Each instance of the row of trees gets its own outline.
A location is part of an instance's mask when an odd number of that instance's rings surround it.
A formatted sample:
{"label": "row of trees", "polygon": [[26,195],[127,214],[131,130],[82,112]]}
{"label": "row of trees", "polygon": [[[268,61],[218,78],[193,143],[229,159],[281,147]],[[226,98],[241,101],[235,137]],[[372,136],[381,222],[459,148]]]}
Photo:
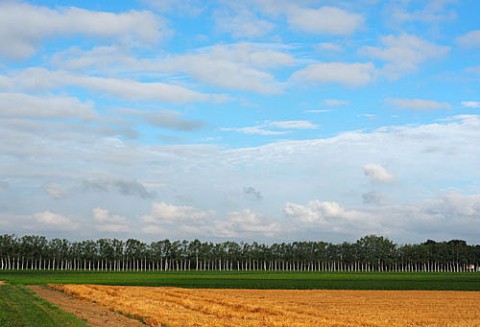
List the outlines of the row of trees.
{"label": "row of trees", "polygon": [[135,239],[122,240],[114,239],[103,239],[72,242],[65,239],[53,239],[49,240],[42,236],[29,235],[21,237],[5,234],[0,237],[0,269],[67,270],[112,271],[138,271],[157,270],[161,271],[182,270],[224,270],[305,271],[433,271],[460,272],[480,270],[480,245],[469,245],[463,240],[453,240],[446,242],[437,242],[429,240],[425,243],[398,245],[383,236],[367,235],[354,243],[302,242],[265,244],[237,242],[229,242],[218,243],[195,241],[176,241],[172,242],[167,239],[148,244]]}

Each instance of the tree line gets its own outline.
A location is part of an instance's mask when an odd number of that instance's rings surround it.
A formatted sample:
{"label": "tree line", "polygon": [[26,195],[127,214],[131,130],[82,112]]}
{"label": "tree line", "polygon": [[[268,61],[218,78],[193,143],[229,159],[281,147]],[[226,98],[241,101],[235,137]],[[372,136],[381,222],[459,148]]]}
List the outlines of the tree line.
{"label": "tree line", "polygon": [[124,240],[104,238],[96,240],[72,241],[57,238],[49,240],[45,236],[27,235],[20,237],[10,234],[0,235],[0,270],[75,270],[98,271],[178,271],[183,270],[214,271],[362,271],[433,272],[461,272],[480,271],[480,245],[468,245],[464,240],[455,240],[440,242],[429,240],[420,244],[407,244],[399,245],[382,236],[370,235],[365,236],[353,243],[345,242],[337,244],[320,241],[310,241],[267,244],[226,241],[219,243],[195,241],[171,241],[167,239],[153,242],[149,244],[135,239]]}

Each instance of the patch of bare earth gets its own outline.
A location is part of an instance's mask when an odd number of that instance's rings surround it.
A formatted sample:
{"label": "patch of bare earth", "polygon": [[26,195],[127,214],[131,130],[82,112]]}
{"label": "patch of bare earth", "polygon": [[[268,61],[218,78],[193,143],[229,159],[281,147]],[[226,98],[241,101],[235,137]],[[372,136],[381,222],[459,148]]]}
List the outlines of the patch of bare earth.
{"label": "patch of bare earth", "polygon": [[4,283],[3,281],[0,281],[0,286],[5,284]]}
{"label": "patch of bare earth", "polygon": [[85,320],[91,327],[128,327],[145,326],[144,324],[137,320],[126,317],[118,313],[109,310],[101,305],[85,300],[73,297],[62,292],[45,286],[29,286],[37,295],[65,311],[73,314],[81,319]]}

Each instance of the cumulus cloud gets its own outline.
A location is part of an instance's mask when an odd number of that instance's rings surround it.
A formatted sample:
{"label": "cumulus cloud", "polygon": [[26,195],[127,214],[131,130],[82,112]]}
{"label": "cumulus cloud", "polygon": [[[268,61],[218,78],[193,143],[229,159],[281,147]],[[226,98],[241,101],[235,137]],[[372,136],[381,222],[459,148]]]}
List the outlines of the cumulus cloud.
{"label": "cumulus cloud", "polygon": [[124,233],[129,231],[129,227],[127,223],[127,218],[122,216],[110,213],[109,210],[100,208],[93,208],[93,214],[94,220],[96,224],[95,227],[98,231],[104,232],[115,233]]}
{"label": "cumulus cloud", "polygon": [[315,9],[305,8],[294,6],[292,6],[286,11],[288,23],[294,28],[304,32],[315,34],[347,35],[351,35],[363,25],[364,21],[363,17],[361,15],[349,12],[339,8],[326,6]]}
{"label": "cumulus cloud", "polygon": [[467,48],[476,48],[480,47],[480,30],[475,30],[457,38],[457,43],[461,46]]}
{"label": "cumulus cloud", "polygon": [[74,223],[71,219],[61,215],[54,213],[50,211],[43,211],[45,212],[40,212],[33,214],[33,219],[40,224],[43,228],[51,228],[55,230],[75,230],[78,226],[78,224]]}
{"label": "cumulus cloud", "polygon": [[201,49],[194,53],[175,56],[150,64],[150,69],[172,73],[177,73],[182,72],[189,75],[195,79],[213,85],[229,89],[236,89],[268,94],[273,94],[281,92],[281,87],[272,74],[267,71],[267,69],[277,67],[288,66],[293,63],[293,57],[282,50],[280,46],[256,44],[250,43],[237,43],[229,45],[217,45],[210,47]]}
{"label": "cumulus cloud", "polygon": [[293,218],[296,223],[305,223],[316,228],[320,228],[325,232],[337,232],[344,233],[353,229],[361,227],[360,230],[365,230],[375,225],[374,220],[370,218],[364,213],[359,211],[346,209],[337,202],[329,202],[317,200],[313,200],[304,205],[292,203],[286,203],[283,208],[284,214],[288,217]]}
{"label": "cumulus cloud", "polygon": [[424,40],[414,35],[402,34],[397,36],[393,35],[384,36],[380,38],[382,46],[378,47],[369,46],[365,46],[360,49],[360,53],[373,58],[386,62],[383,69],[384,73],[388,76],[394,78],[417,71],[419,65],[426,61],[444,56],[449,52],[450,48],[446,46],[437,45],[433,43]]}
{"label": "cumulus cloud", "polygon": [[391,173],[387,171],[387,169],[380,165],[376,164],[367,164],[363,166],[363,168],[364,174],[369,178],[371,182],[382,183],[388,183],[394,181],[394,177]]}
{"label": "cumulus cloud", "polygon": [[295,81],[304,81],[313,83],[326,84],[333,83],[356,87],[366,85],[374,80],[376,73],[376,69],[372,63],[352,63],[330,62],[328,63],[320,63],[312,64],[294,73],[291,78]]}
{"label": "cumulus cloud", "polygon": [[97,117],[96,113],[93,109],[92,102],[84,103],[75,98],[69,97],[40,97],[26,94],[16,93],[0,93],[0,117],[17,118],[44,118],[49,119],[72,118],[76,118],[84,120],[91,120]]}
{"label": "cumulus cloud", "polygon": [[310,201],[306,205],[291,203],[285,203],[284,212],[286,216],[292,218],[296,224],[307,224],[308,228],[323,233],[335,232],[357,237],[370,233],[376,233],[399,239],[423,240],[430,238],[450,239],[455,238],[473,238],[476,231],[472,231],[471,226],[476,226],[480,221],[480,195],[463,195],[455,192],[441,195],[433,199],[418,201],[408,204],[394,205],[371,206],[360,208],[346,208],[335,202],[323,202],[319,200]]}
{"label": "cumulus cloud", "polygon": [[10,1],[2,1],[0,5],[0,55],[13,59],[23,59],[33,55],[44,40],[55,37],[64,36],[83,35],[101,38],[112,38],[121,43],[131,45],[149,45],[157,43],[163,35],[164,25],[157,17],[150,13],[141,11],[133,11],[122,13],[118,13],[91,11],[73,7],[58,9],[50,9],[45,7]]}
{"label": "cumulus cloud", "polygon": [[418,99],[410,99],[392,98],[388,98],[384,100],[386,104],[393,106],[398,109],[419,110],[417,111],[430,110],[449,109],[452,107],[449,103],[430,100]]}
{"label": "cumulus cloud", "polygon": [[480,222],[480,195],[464,195],[454,192],[453,192],[442,195],[439,199],[429,201],[422,207],[422,211],[427,214],[443,220],[452,221],[462,220],[465,218]]}
{"label": "cumulus cloud", "polygon": [[178,206],[162,202],[153,202],[151,210],[151,214],[143,217],[142,220],[146,223],[151,224],[174,223],[181,223],[198,222],[196,221],[212,218],[216,214],[213,210],[209,210],[205,211],[189,206]]}
{"label": "cumulus cloud", "polygon": [[228,215],[228,219],[224,222],[217,222],[216,226],[222,235],[226,237],[238,237],[242,235],[253,235],[260,234],[268,237],[276,234],[283,230],[279,224],[267,222],[262,215],[249,209],[242,209],[244,210],[229,212]]}
{"label": "cumulus cloud", "polygon": [[113,191],[121,194],[127,196],[136,196],[145,199],[149,199],[154,198],[156,194],[154,192],[148,191],[144,185],[137,181],[132,181],[120,179],[110,178],[100,178],[96,179],[87,179],[83,180],[81,188],[85,191],[98,192],[109,192]]}

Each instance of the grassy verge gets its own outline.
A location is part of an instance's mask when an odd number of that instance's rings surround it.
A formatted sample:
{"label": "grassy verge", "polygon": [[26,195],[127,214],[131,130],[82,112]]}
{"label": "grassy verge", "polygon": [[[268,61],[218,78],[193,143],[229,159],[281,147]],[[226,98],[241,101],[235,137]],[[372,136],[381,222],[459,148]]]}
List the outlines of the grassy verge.
{"label": "grassy verge", "polygon": [[86,323],[72,315],[63,311],[55,306],[34,295],[33,291],[22,285],[13,285],[5,284],[0,287],[0,326],[18,327],[43,326],[59,327],[68,326],[88,326]]}
{"label": "grassy verge", "polygon": [[230,288],[253,289],[323,289],[378,290],[443,290],[480,291],[480,273],[466,273],[462,274],[446,273],[347,273],[281,272],[84,272],[50,271],[45,272],[35,271],[0,271],[0,280],[7,281],[12,284],[21,284],[25,285],[53,283],[62,284],[93,284],[139,286],[171,286],[191,288]]}

